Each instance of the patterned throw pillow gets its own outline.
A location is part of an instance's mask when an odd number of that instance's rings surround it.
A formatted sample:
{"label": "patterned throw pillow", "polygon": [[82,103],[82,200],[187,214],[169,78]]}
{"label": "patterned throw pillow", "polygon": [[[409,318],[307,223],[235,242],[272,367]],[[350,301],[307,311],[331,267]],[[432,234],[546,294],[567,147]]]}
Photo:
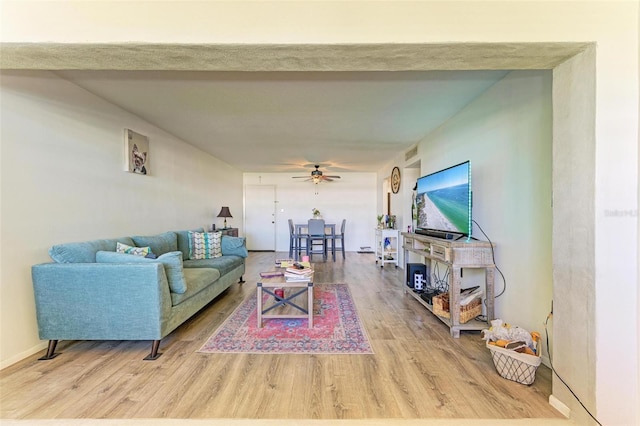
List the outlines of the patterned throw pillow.
{"label": "patterned throw pillow", "polygon": [[148,255],[151,251],[150,247],[135,247],[131,246],[118,242],[117,243],[116,248],[116,252],[140,256],[144,257]]}
{"label": "patterned throw pillow", "polygon": [[221,245],[222,232],[197,232],[189,231],[189,258],[193,260],[202,259],[207,259],[220,257],[222,256]]}

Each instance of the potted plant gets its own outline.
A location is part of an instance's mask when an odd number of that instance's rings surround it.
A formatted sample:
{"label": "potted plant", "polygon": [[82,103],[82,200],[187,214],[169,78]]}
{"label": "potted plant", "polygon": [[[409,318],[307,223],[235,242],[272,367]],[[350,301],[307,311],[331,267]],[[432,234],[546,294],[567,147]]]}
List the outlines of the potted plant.
{"label": "potted plant", "polygon": [[313,218],[315,219],[319,219],[321,218],[321,214],[320,212],[317,208],[313,208],[312,210]]}

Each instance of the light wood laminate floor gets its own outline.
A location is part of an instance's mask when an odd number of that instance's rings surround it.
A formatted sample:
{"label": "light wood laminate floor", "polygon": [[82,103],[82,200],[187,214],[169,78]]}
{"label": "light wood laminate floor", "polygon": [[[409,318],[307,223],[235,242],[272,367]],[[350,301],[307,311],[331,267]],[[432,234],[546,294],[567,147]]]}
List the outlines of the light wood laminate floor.
{"label": "light wood laminate floor", "polygon": [[163,354],[156,362],[142,361],[149,351],[150,342],[114,341],[61,341],[58,346],[59,357],[49,361],[37,361],[38,354],[0,371],[0,405],[2,419],[325,419],[551,419],[555,422],[564,418],[547,403],[551,391],[550,370],[541,365],[533,385],[526,386],[503,379],[496,372],[479,332],[462,332],[460,339],[451,339],[448,328],[410,296],[403,293],[404,271],[389,264],[379,268],[373,254],[348,253],[345,260],[315,262],[315,283],[348,283],[373,347],[374,355],[318,355],[206,354],[195,352],[240,303],[254,293],[259,271],[270,270],[276,257],[285,257],[286,253],[250,253],[244,284],[235,284],[200,312],[163,340],[160,349]]}

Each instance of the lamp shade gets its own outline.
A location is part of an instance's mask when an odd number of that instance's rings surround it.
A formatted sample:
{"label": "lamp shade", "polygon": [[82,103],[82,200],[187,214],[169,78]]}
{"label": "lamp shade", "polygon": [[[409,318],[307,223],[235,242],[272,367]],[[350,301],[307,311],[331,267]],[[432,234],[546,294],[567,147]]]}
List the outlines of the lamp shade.
{"label": "lamp shade", "polygon": [[230,212],[229,207],[222,207],[217,217],[229,218],[233,217],[232,216]]}

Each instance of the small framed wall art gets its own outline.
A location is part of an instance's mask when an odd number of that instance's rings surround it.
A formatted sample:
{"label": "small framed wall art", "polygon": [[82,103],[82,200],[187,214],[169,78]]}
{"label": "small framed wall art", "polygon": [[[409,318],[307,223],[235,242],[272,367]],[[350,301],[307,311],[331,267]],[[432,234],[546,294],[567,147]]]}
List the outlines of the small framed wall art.
{"label": "small framed wall art", "polygon": [[148,175],[150,166],[149,159],[149,142],[148,137],[129,129],[125,129],[125,142],[124,146],[125,154],[125,171],[138,174]]}

